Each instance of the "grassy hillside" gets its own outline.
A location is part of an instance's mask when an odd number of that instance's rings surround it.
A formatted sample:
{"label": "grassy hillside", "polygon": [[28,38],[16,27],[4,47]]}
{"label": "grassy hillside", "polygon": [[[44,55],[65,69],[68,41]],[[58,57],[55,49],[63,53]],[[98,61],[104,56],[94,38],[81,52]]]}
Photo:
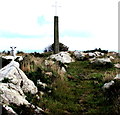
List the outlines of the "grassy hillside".
{"label": "grassy hillside", "polygon": [[[26,93],[26,99],[33,104],[40,107],[41,108],[45,111],[44,114],[53,115],[96,115],[107,114],[105,115],[118,114],[120,111],[119,105],[120,106],[118,99],[120,93],[119,89],[118,92],[114,94],[113,90],[109,90],[108,92],[104,91],[102,87],[103,87],[104,83],[111,81],[120,71],[119,69],[114,68],[113,63],[118,63],[120,59],[118,57],[114,60],[112,64],[107,64],[106,66],[91,64],[88,60],[80,61],[76,60],[76,61],[66,65],[62,64],[61,63],[54,60],[49,60],[50,65],[45,65],[46,60],[48,60],[48,56],[52,53],[46,53],[42,54],[27,54],[24,59],[21,63],[21,67],[28,77],[28,78],[32,80],[38,88],[39,92],[35,95],[31,95],[30,93]],[[25,113],[25,112],[22,105],[18,110],[18,107],[12,105],[12,108],[20,114],[21,113]],[[37,84],[37,80],[39,80],[40,78],[40,81],[47,84],[45,88]],[[66,67],[66,73],[65,73],[60,70],[61,66],[61,65],[65,67]],[[29,108],[24,109],[31,115],[33,110]],[[118,89],[120,88],[120,85],[117,85]]]}
{"label": "grassy hillside", "polygon": [[[48,86],[44,89],[40,87],[38,87],[41,92],[41,89],[44,93],[44,95],[39,99],[37,99],[36,96],[27,95],[29,100],[36,105],[44,109],[46,114],[57,115],[62,115],[66,114],[79,115],[77,114],[86,115],[91,115],[95,114],[99,115],[104,114],[109,114],[114,113],[114,107],[113,109],[114,103],[113,104],[110,100],[109,102],[109,96],[106,95],[102,88],[105,82],[109,82],[119,71],[119,70],[114,68],[113,65],[105,66],[106,67],[95,66],[90,64],[89,61],[76,61],[67,65],[67,72],[64,74],[59,74],[57,70],[58,70],[59,64],[58,62],[55,63],[54,70],[52,67],[48,67],[43,64],[39,65],[39,69],[33,72],[28,72],[26,73],[29,78],[35,82],[37,79],[41,79],[41,81],[48,84]],[[45,72],[52,72],[52,76],[49,76],[45,75]],[[38,95],[41,96],[40,92]]]}

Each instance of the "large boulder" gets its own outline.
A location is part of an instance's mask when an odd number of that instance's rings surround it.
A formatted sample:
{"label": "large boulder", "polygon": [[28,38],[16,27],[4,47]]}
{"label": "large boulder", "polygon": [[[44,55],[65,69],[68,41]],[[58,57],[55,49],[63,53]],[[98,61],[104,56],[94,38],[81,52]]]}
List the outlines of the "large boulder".
{"label": "large boulder", "polygon": [[5,104],[8,104],[13,103],[17,105],[25,104],[26,105],[30,103],[25,99],[25,95],[24,93],[30,92],[32,94],[36,94],[38,92],[37,88],[31,80],[29,80],[22,70],[19,67],[19,63],[14,61],[13,61],[6,66],[4,67],[0,70],[0,83],[1,81],[0,85],[1,99],[0,101]]}
{"label": "large boulder", "polygon": [[62,63],[70,63],[75,61],[73,60],[68,52],[59,52],[61,53],[51,55],[50,58],[51,59],[55,59],[56,61],[60,61]]}
{"label": "large boulder", "polygon": [[15,84],[13,85],[17,85],[21,87],[24,92],[31,92],[33,94],[37,93],[37,88],[31,80],[29,80],[22,70],[19,68],[19,63],[14,61],[10,61],[12,62],[10,63],[6,66],[0,70],[0,81],[4,80],[5,79],[9,79],[9,82]]}
{"label": "large boulder", "polygon": [[25,99],[25,96],[23,92],[19,86],[16,86],[11,83],[0,83],[0,87],[1,97],[1,101],[0,99],[1,103],[6,104],[15,103],[13,104],[20,105],[24,105],[22,104],[27,105],[30,103]]}

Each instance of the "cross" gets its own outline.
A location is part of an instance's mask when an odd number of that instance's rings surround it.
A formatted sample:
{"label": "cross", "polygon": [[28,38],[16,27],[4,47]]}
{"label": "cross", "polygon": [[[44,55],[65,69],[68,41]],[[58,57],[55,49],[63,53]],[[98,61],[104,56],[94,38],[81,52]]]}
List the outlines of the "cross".
{"label": "cross", "polygon": [[57,16],[57,11],[58,7],[62,7],[60,6],[58,6],[58,2],[56,1],[55,0],[55,5],[52,5],[52,7],[55,7],[55,16]]}

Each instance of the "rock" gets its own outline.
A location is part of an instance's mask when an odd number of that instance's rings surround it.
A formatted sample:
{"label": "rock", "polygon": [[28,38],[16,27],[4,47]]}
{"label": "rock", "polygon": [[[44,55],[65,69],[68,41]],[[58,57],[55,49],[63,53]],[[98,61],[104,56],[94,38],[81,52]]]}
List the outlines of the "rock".
{"label": "rock", "polygon": [[66,73],[66,71],[65,67],[62,67],[61,70],[63,73]]}
{"label": "rock", "polygon": [[6,105],[3,105],[3,110],[4,108],[6,112],[7,110],[7,115],[18,115],[12,108]]}
{"label": "rock", "polygon": [[105,83],[103,87],[103,89],[109,89],[110,87],[111,86],[115,84],[115,81],[113,80],[120,80],[120,74],[117,74],[115,78],[111,81],[109,83]]}
{"label": "rock", "polygon": [[13,60],[15,58],[12,56],[2,56],[2,58],[6,59],[9,60],[7,59]]}
{"label": "rock", "polygon": [[19,63],[14,61],[13,61],[6,66],[1,69],[0,70],[0,80],[1,82],[4,81],[4,83],[0,83],[0,92],[2,93],[1,96],[2,100],[1,98],[0,102],[7,104],[13,103],[17,105],[21,105],[23,104],[28,105],[29,103],[25,98],[25,94],[23,93],[31,92],[29,93],[34,94],[38,92],[37,88],[31,80],[29,80],[22,70],[19,67]]}
{"label": "rock", "polygon": [[34,109],[34,114],[37,115],[43,115],[44,114],[44,110],[40,108],[39,107],[32,104],[32,105],[29,106],[33,109]]}
{"label": "rock", "polygon": [[116,59],[112,56],[108,57],[111,59],[109,60],[113,60]]}
{"label": "rock", "polygon": [[50,57],[51,59],[55,59],[56,61],[60,61],[62,63],[70,63],[75,61],[71,58],[69,53],[65,52],[59,52],[61,53],[51,55]]}
{"label": "rock", "polygon": [[101,52],[95,51],[94,53],[96,56],[97,57],[101,56]]}
{"label": "rock", "polygon": [[13,103],[17,105],[21,105],[25,104],[26,105],[30,103],[25,99],[25,96],[23,92],[19,86],[16,86],[10,83],[0,83],[0,87],[1,97],[1,101],[0,99],[1,103],[8,104]]}
{"label": "rock", "polygon": [[95,53],[88,52],[90,53],[88,53],[89,57],[90,58],[94,58],[96,56]]}
{"label": "rock", "polygon": [[37,80],[37,84],[40,85],[45,89],[45,87],[48,85],[44,83],[43,83],[39,80]]}
{"label": "rock", "polygon": [[52,66],[54,63],[54,61],[50,60],[45,60],[45,65],[48,66]]}
{"label": "rock", "polygon": [[101,52],[101,56],[104,56],[106,54],[102,53]]}
{"label": "rock", "polygon": [[39,92],[40,94],[41,99],[42,97],[44,94],[45,93],[41,91]]}
{"label": "rock", "polygon": [[111,62],[110,58],[97,58],[93,61],[90,62],[93,63],[97,63],[95,64],[99,63],[103,64],[110,63],[111,63]]}
{"label": "rock", "polygon": [[84,59],[89,57],[88,53],[86,53],[79,51],[75,51],[73,55],[74,55],[76,59],[80,60],[84,60]]}
{"label": "rock", "polygon": [[106,83],[104,84],[103,89],[109,89],[110,87],[111,86],[116,82],[112,81],[108,83]]}
{"label": "rock", "polygon": [[1,57],[8,60],[12,59],[11,60],[17,59],[18,61],[22,61],[23,59],[23,57],[21,56],[14,56],[16,57],[12,56],[3,56]]}
{"label": "rock", "polygon": [[120,74],[117,74],[115,78],[113,79],[120,80]]}
{"label": "rock", "polygon": [[97,51],[93,53],[94,52],[91,52],[85,53],[80,51],[76,51],[72,54],[77,58],[75,59],[82,60],[87,59],[94,58],[102,56],[104,56],[104,53],[98,52]]}
{"label": "rock", "polygon": [[29,80],[22,70],[19,68],[19,63],[14,61],[13,61],[6,66],[0,70],[0,81],[1,81],[5,78],[9,79],[9,82],[15,84],[13,85],[17,85],[21,87],[24,92],[31,92],[33,94],[37,93],[38,89],[37,91],[37,88],[31,80]]}
{"label": "rock", "polygon": [[46,72],[45,75],[50,76],[54,75],[51,73],[53,72]]}
{"label": "rock", "polygon": [[114,64],[114,68],[115,67],[119,69],[120,69],[120,64],[118,63],[119,64]]}

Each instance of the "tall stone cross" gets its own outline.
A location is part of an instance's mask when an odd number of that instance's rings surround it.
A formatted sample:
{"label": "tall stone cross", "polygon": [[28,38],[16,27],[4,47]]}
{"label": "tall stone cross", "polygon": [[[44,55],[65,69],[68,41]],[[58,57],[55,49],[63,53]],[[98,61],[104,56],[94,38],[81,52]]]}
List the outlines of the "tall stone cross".
{"label": "tall stone cross", "polygon": [[55,7],[55,11],[54,22],[54,54],[59,53],[59,17],[57,15],[57,8],[61,6],[58,6],[57,2],[56,0],[55,5],[52,6]]}

